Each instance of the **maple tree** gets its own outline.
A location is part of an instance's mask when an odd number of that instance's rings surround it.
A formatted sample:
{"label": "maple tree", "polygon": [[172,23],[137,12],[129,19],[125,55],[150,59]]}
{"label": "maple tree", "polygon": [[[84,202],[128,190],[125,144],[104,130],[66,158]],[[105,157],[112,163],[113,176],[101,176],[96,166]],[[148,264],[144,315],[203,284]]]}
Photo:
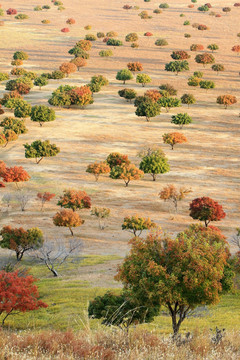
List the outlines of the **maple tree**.
{"label": "maple tree", "polygon": [[38,288],[34,283],[37,279],[33,278],[31,275],[25,276],[21,276],[18,271],[9,272],[2,270],[0,272],[0,316],[3,316],[2,321],[2,326],[4,325],[5,321],[9,315],[13,315],[20,312],[24,313],[28,311],[32,311],[36,310],[40,308],[46,308],[48,305],[39,299]]}
{"label": "maple tree", "polygon": [[81,226],[84,222],[84,220],[82,220],[78,214],[71,209],[67,209],[66,211],[65,209],[56,213],[53,218],[53,222],[55,226],[62,227],[68,227],[72,236],[73,236],[73,232],[72,228]]}
{"label": "maple tree", "polygon": [[143,71],[143,65],[139,62],[131,62],[127,64],[128,69],[133,72]]}
{"label": "maple tree", "polygon": [[27,143],[23,145],[25,149],[25,157],[28,158],[35,158],[37,164],[39,164],[41,160],[45,157],[50,157],[55,156],[60,152],[60,148],[58,148],[55,144],[51,144],[48,140],[45,141],[37,140],[30,144],[30,145]]}
{"label": "maple tree", "polygon": [[2,235],[2,239],[0,242],[0,247],[12,250],[16,252],[17,261],[21,260],[25,252],[31,250],[40,248],[43,244],[44,240],[42,231],[38,228],[31,228],[25,231],[22,227],[18,228],[13,228],[10,226],[4,226],[0,232],[1,237]]}
{"label": "maple tree", "polygon": [[170,145],[173,151],[174,145],[179,144],[185,143],[187,142],[187,138],[182,134],[178,132],[171,132],[173,133],[169,133],[163,134],[163,142]]}
{"label": "maple tree", "polygon": [[150,154],[143,156],[142,160],[140,163],[139,168],[145,173],[151,174],[153,181],[156,181],[157,174],[163,174],[167,172],[169,172],[170,168],[168,162],[168,161],[163,152],[162,152],[155,151]]}
{"label": "maple tree", "polygon": [[118,269],[115,279],[122,282],[124,287],[123,291],[129,299],[135,303],[135,306],[144,306],[151,309],[157,306],[164,306],[171,317],[174,337],[178,334],[181,325],[184,320],[190,311],[200,305],[204,305],[215,304],[219,302],[221,294],[230,291],[233,285],[232,283],[233,273],[231,272],[224,273],[225,268],[229,254],[226,250],[226,244],[214,241],[210,236],[208,237],[200,231],[194,234],[181,233],[174,240],[160,232],[154,234],[150,234],[144,239],[137,237],[130,240],[131,248],[130,253],[126,257]]}
{"label": "maple tree", "polygon": [[38,193],[37,196],[37,200],[38,198],[41,202],[41,210],[42,212],[45,203],[48,202],[55,197],[55,194],[53,193],[47,192],[43,192],[45,193]]}
{"label": "maple tree", "polygon": [[96,162],[93,164],[89,164],[86,170],[86,172],[87,172],[94,175],[96,180],[97,182],[101,174],[106,174],[110,172],[110,166],[105,162]]}
{"label": "maple tree", "polygon": [[130,181],[133,180],[138,180],[142,178],[144,174],[143,171],[139,170],[135,165],[130,163],[131,164],[126,164],[118,165],[112,168],[110,173],[110,177],[113,179],[123,179],[125,183],[126,187],[128,186]]}
{"label": "maple tree", "polygon": [[64,64],[63,62],[61,66],[60,64],[59,70],[65,74],[66,74],[67,77],[69,77],[69,74],[73,73],[77,71],[77,66],[73,63],[69,62],[65,62]]}
{"label": "maple tree", "polygon": [[228,95],[222,95],[217,97],[217,101],[216,102],[221,105],[224,105],[225,109],[227,109],[227,107],[232,105],[236,103],[237,103],[237,98],[235,96],[227,94]]}
{"label": "maple tree", "polygon": [[132,215],[134,216],[128,216],[124,218],[122,226],[122,230],[128,230],[134,234],[134,236],[140,236],[143,230],[149,230],[156,227],[156,224],[149,218],[147,218],[141,217],[137,215]]}
{"label": "maple tree", "polygon": [[26,170],[24,170],[22,166],[15,166],[13,167],[6,167],[4,172],[2,175],[2,177],[3,181],[8,183],[13,182],[16,186],[18,190],[19,188],[19,187],[18,183],[21,182],[27,181],[31,178],[29,174],[28,174]]}
{"label": "maple tree", "polygon": [[178,209],[178,202],[181,201],[186,198],[187,195],[191,192],[192,192],[191,189],[188,189],[184,187],[180,187],[179,190],[172,184],[169,184],[161,190],[162,191],[158,194],[161,200],[174,202],[173,203],[175,208],[176,213]]}
{"label": "maple tree", "polygon": [[190,204],[190,214],[189,214],[193,219],[197,219],[201,221],[204,221],[206,228],[210,222],[213,221],[219,221],[224,218],[225,218],[226,214],[223,210],[222,205],[221,205],[216,201],[208,197],[200,197],[202,198],[197,198],[193,200]]}
{"label": "maple tree", "polygon": [[85,208],[90,208],[91,206],[91,200],[90,198],[85,191],[69,189],[70,190],[64,190],[62,197],[61,195],[57,204],[57,205],[68,209],[72,209],[74,211]]}
{"label": "maple tree", "polygon": [[107,164],[110,166],[110,170],[111,169],[116,166],[127,165],[131,164],[130,163],[130,160],[129,160],[127,155],[124,155],[117,152],[114,152],[109,154],[106,160]]}

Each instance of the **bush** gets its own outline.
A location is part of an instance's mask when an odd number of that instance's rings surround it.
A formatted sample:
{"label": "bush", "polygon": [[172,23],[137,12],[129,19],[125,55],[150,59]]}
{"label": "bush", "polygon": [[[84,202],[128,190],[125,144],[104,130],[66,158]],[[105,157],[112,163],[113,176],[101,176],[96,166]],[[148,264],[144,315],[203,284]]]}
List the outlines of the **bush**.
{"label": "bush", "polygon": [[130,34],[126,35],[125,40],[127,42],[134,42],[138,40],[138,35],[135,33],[128,33]]}
{"label": "bush", "polygon": [[204,31],[205,30],[209,30],[209,28],[205,25],[201,24],[198,26],[198,30]]}
{"label": "bush", "polygon": [[104,57],[109,57],[113,56],[113,54],[112,50],[102,50],[99,52],[99,56]]}
{"label": "bush", "polygon": [[165,84],[163,84],[159,86],[160,92],[161,95],[166,97],[171,96],[176,96],[177,94],[177,90],[171,85],[167,83]]}
{"label": "bush", "polygon": [[133,76],[130,70],[126,69],[125,69],[118,71],[118,72],[116,76],[116,79],[121,81],[122,79],[124,85],[126,81],[129,80],[133,79]]}
{"label": "bush", "polygon": [[203,64],[203,66],[207,65],[208,64],[213,64],[215,61],[215,57],[214,59],[213,55],[206,53],[202,53],[204,54],[200,54],[196,55],[195,60],[198,63]]}
{"label": "bush", "polygon": [[0,122],[0,126],[4,128],[4,130],[11,130],[13,131],[18,135],[27,133],[27,129],[23,120],[18,119],[13,117],[6,117]]}
{"label": "bush", "polygon": [[160,9],[155,9],[154,8],[153,13],[158,14],[162,13],[162,10]]}
{"label": "bush", "polygon": [[187,104],[189,108],[190,103],[191,104],[195,104],[196,102],[196,101],[195,97],[191,94],[184,94],[181,98],[182,105],[183,104]]}
{"label": "bush", "polygon": [[29,56],[28,55],[26,52],[22,51],[18,51],[14,53],[13,58],[15,60],[19,59],[20,60],[27,60]]}
{"label": "bush", "polygon": [[195,71],[193,74],[194,77],[201,78],[203,77],[203,73],[199,71]]}
{"label": "bush", "polygon": [[147,37],[152,36],[154,35],[150,32],[146,32],[145,34],[144,32],[144,36],[149,36]]}
{"label": "bush", "polygon": [[13,68],[10,73],[11,73],[11,75],[17,76],[21,76],[27,73],[27,71],[25,69],[21,68]]}
{"label": "bush", "polygon": [[150,83],[152,80],[150,76],[146,74],[138,74],[136,78],[136,82],[142,84],[142,85],[144,88],[145,84]]}
{"label": "bush", "polygon": [[172,72],[176,72],[176,74],[177,76],[179,72],[181,72],[189,70],[189,65],[187,61],[186,60],[180,61],[181,60],[177,60],[166,64],[165,66],[165,70],[168,71]]}
{"label": "bush", "polygon": [[188,79],[188,84],[189,86],[193,86],[195,87],[199,86],[200,81],[202,81],[197,77],[193,76]]}
{"label": "bush", "polygon": [[142,12],[137,15],[140,16],[141,19],[151,19],[152,17],[151,15],[150,17],[147,11],[142,11]]}
{"label": "bush", "polygon": [[229,7],[225,7],[221,10],[226,13],[226,14],[231,11],[231,8]]}
{"label": "bush", "polygon": [[191,36],[191,34],[187,33],[185,33],[184,36],[186,38],[190,38]]}
{"label": "bush", "polygon": [[167,46],[168,44],[167,40],[165,39],[158,39],[155,41],[155,45],[158,46]]}
{"label": "bush", "polygon": [[198,10],[202,12],[205,12],[209,11],[209,7],[206,5],[205,5],[198,7]]}
{"label": "bush", "polygon": [[171,116],[173,117],[172,118],[171,122],[177,125],[179,125],[179,126],[181,129],[184,125],[192,123],[192,118],[186,113],[180,113],[176,115]]}
{"label": "bush", "polygon": [[107,41],[107,45],[110,46],[121,46],[123,45],[122,41],[118,40],[119,39],[109,38]]}
{"label": "bush", "polygon": [[43,24],[50,24],[52,22],[49,20],[45,19],[41,21]]}
{"label": "bush", "polygon": [[20,20],[28,19],[30,17],[28,15],[24,14],[19,14],[15,16],[15,19]]}
{"label": "bush", "polygon": [[204,46],[201,44],[193,44],[190,46],[190,50],[193,51],[200,51],[204,49]]}
{"label": "bush", "polygon": [[105,37],[105,34],[102,32],[98,32],[97,34],[97,38],[100,38],[98,39],[103,38]]}
{"label": "bush", "polygon": [[32,121],[37,122],[38,122],[41,127],[45,122],[47,122],[54,121],[56,117],[55,115],[55,111],[47,106],[43,105],[36,105],[32,107],[30,116]]}
{"label": "bush", "polygon": [[215,64],[213,65],[212,66],[212,70],[217,72],[217,75],[219,71],[224,71],[225,70],[224,65],[220,64]]}
{"label": "bush", "polygon": [[143,65],[139,62],[131,62],[127,64],[128,69],[133,72],[143,71]]}
{"label": "bush", "polygon": [[214,51],[219,49],[219,46],[216,44],[211,44],[206,47],[211,50],[213,53]]}
{"label": "bush", "polygon": [[66,74],[65,76],[65,73],[59,70],[55,70],[57,71],[53,71],[51,75],[51,79],[61,79],[65,78]]}
{"label": "bush", "polygon": [[102,75],[96,75],[91,78],[91,83],[94,84],[99,84],[101,86],[106,86],[110,83],[109,82],[106,77],[105,77]]}
{"label": "bush", "polygon": [[97,39],[97,37],[93,34],[86,34],[85,36],[85,40],[94,41],[98,40]]}
{"label": "bush", "polygon": [[160,9],[165,9],[169,8],[169,5],[166,3],[161,3],[159,6]]}
{"label": "bush", "polygon": [[30,104],[23,100],[20,100],[16,106],[14,112],[14,116],[17,117],[22,118],[26,118],[30,116],[32,107],[31,106]]}
{"label": "bush", "polygon": [[34,7],[34,11],[42,11],[42,7],[38,5],[39,6]]}
{"label": "bush", "polygon": [[131,46],[133,48],[138,48],[140,46],[136,43],[132,43]]}
{"label": "bush", "polygon": [[184,21],[183,25],[186,26],[190,25],[190,21],[189,20],[185,20],[187,21]]}

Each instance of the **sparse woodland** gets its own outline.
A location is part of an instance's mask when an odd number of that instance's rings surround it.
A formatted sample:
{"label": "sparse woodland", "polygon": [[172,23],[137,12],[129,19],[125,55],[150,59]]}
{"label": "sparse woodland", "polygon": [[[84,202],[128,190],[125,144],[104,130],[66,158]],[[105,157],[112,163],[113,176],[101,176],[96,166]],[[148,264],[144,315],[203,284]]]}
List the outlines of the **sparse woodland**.
{"label": "sparse woodland", "polygon": [[215,2],[203,4],[196,0],[182,0],[156,4],[150,0],[141,0],[125,3],[103,1],[100,5],[90,0],[81,4],[76,0],[50,1],[33,5],[30,0],[16,0],[11,6],[4,0],[0,5],[0,30],[2,54],[0,64],[0,359],[7,359],[171,359],[240,359],[240,266],[239,189],[240,185],[239,152],[240,121],[239,98],[239,56],[240,52],[238,23],[240,3]]}

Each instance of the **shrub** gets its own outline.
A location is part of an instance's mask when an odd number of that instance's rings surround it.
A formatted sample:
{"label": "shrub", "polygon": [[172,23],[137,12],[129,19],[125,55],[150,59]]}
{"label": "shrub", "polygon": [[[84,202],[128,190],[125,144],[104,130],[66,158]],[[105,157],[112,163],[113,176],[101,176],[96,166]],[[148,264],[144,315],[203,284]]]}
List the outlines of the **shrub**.
{"label": "shrub", "polygon": [[27,72],[25,69],[21,68],[13,68],[10,73],[12,74],[10,75],[18,76],[18,77],[26,74]]}
{"label": "shrub", "polygon": [[189,108],[190,103],[191,104],[195,104],[196,102],[196,101],[195,97],[191,94],[184,94],[181,98],[182,105],[183,104],[187,104]]}
{"label": "shrub", "polygon": [[169,8],[169,5],[166,3],[161,3],[159,6],[160,9],[165,9]]}
{"label": "shrub", "polygon": [[185,20],[187,21],[184,21],[183,25],[186,26],[190,25],[190,21],[189,20]]}
{"label": "shrub", "polygon": [[190,46],[190,50],[193,51],[200,51],[204,49],[204,46],[200,44],[193,44]]}
{"label": "shrub", "polygon": [[110,38],[113,38],[118,36],[118,33],[114,31],[110,31],[106,33],[106,36]]}
{"label": "shrub", "polygon": [[124,9],[128,10],[132,8],[133,7],[127,4],[123,6],[123,10]]}
{"label": "shrub", "polygon": [[193,74],[194,77],[201,78],[203,77],[203,73],[199,71],[195,71]]}
{"label": "shrub", "polygon": [[122,41],[118,40],[119,39],[109,38],[106,43],[108,46],[121,46],[123,45]]}
{"label": "shrub", "polygon": [[41,21],[41,23],[46,24],[50,24],[52,22],[49,20],[45,19]]}
{"label": "shrub", "polygon": [[198,10],[202,12],[205,12],[209,11],[209,7],[206,5],[205,5],[198,7]]}
{"label": "shrub", "polygon": [[109,57],[113,56],[113,54],[112,50],[102,50],[99,52],[99,56],[104,57]]}
{"label": "shrub", "polygon": [[146,74],[141,73],[143,74],[138,74],[136,78],[136,82],[142,84],[143,88],[145,85],[145,84],[150,83],[152,80],[150,76]]}
{"label": "shrub", "polygon": [[187,33],[185,33],[184,36],[186,38],[190,38],[191,36],[191,34]]}
{"label": "shrub", "polygon": [[223,10],[222,11],[226,13],[226,14],[230,12],[231,10],[231,8],[229,7],[225,7],[221,9]]}
{"label": "shrub", "polygon": [[27,129],[25,125],[24,121],[18,119],[13,117],[6,117],[0,122],[0,126],[5,128],[3,129],[6,130],[11,130],[15,132],[18,135],[22,134],[27,133]]}
{"label": "shrub", "polygon": [[62,27],[61,32],[66,33],[70,32],[70,29],[66,27],[64,28],[63,29]]}
{"label": "shrub", "polygon": [[76,57],[80,57],[84,59],[89,59],[89,54],[78,46],[75,46],[75,47],[69,50],[68,52],[69,54],[73,54]]}
{"label": "shrub", "polygon": [[105,34],[102,32],[98,32],[97,34],[97,38],[100,38],[98,39],[103,38],[105,37]]}
{"label": "shrub", "polygon": [[85,40],[94,41],[98,40],[97,39],[97,37],[93,34],[86,34],[85,36]]}
{"label": "shrub", "polygon": [[130,70],[128,69],[124,69],[119,71],[118,72],[116,76],[116,79],[124,82],[123,83],[124,85],[126,81],[129,80],[133,79],[133,76]]}
{"label": "shrub", "polygon": [[173,51],[171,55],[171,57],[175,60],[182,60],[189,59],[190,57],[190,56],[186,51],[180,50],[182,51]]}
{"label": "shrub", "polygon": [[36,105],[32,107],[32,108],[30,116],[32,121],[37,122],[39,122],[40,127],[41,126],[46,122],[54,121],[56,117],[55,115],[55,111],[47,106],[43,105]]}
{"label": "shrub", "polygon": [[137,95],[136,91],[133,89],[122,89],[124,90],[119,90],[118,92],[119,96],[124,98],[131,103],[132,99],[135,99]]}
{"label": "shrub", "polygon": [[61,79],[65,78],[65,73],[61,72],[63,71],[57,70],[55,71],[53,71],[50,78],[53,79]]}
{"label": "shrub", "polygon": [[191,86],[195,86],[193,87],[199,86],[200,81],[202,81],[197,77],[193,76],[189,78],[188,81],[188,85]]}
{"label": "shrub", "polygon": [[42,9],[49,10],[51,7],[48,5],[44,5],[43,4]]}
{"label": "shrub", "polygon": [[94,84],[99,84],[102,88],[102,86],[106,86],[110,83],[109,82],[106,77],[105,77],[102,75],[96,75],[91,78],[91,83]]}
{"label": "shrub", "polygon": [[167,40],[165,39],[158,39],[155,41],[155,45],[158,46],[167,46],[168,44]]}
{"label": "shrub", "polygon": [[186,113],[180,113],[176,115],[171,116],[173,117],[172,118],[171,122],[177,125],[182,129],[182,128],[184,125],[192,123],[192,118]]}
{"label": "shrub", "polygon": [[29,16],[25,14],[19,14],[15,16],[15,19],[20,20],[24,20],[29,18]]}
{"label": "shrub", "polygon": [[127,42],[134,42],[138,40],[138,36],[137,33],[128,33],[130,34],[126,35],[125,40]]}

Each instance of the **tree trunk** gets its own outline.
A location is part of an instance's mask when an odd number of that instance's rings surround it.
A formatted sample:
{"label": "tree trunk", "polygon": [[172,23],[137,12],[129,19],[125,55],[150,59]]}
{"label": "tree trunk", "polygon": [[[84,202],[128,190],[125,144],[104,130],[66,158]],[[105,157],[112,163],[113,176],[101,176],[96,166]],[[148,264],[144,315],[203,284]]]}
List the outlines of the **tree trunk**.
{"label": "tree trunk", "polygon": [[16,253],[17,261],[21,261],[22,257],[23,257],[24,251],[16,251]]}
{"label": "tree trunk", "polygon": [[156,174],[152,174],[153,180],[154,181],[156,181]]}
{"label": "tree trunk", "polygon": [[53,273],[54,277],[58,277],[58,273],[55,269],[52,268],[49,270]]}
{"label": "tree trunk", "polygon": [[42,156],[38,161],[36,157],[36,163],[39,164],[43,158]]}
{"label": "tree trunk", "polygon": [[73,232],[70,226],[69,225],[69,229],[70,231],[72,236],[73,236]]}

